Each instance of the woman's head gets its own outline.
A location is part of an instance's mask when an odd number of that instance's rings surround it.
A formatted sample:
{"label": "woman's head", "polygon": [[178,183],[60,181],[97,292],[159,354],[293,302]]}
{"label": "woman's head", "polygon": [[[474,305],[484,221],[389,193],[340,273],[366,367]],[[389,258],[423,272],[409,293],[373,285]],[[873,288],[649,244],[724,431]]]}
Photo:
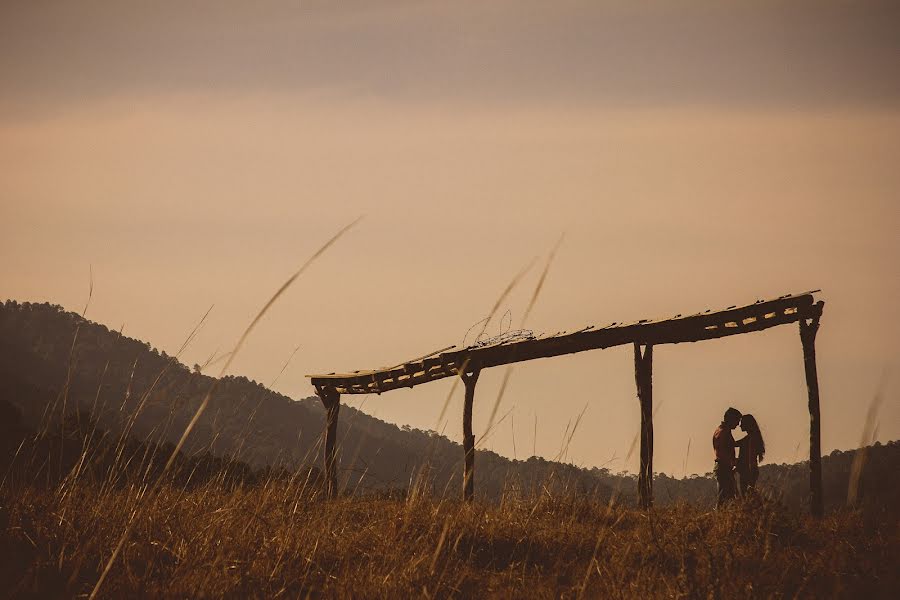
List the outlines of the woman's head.
{"label": "woman's head", "polygon": [[762,460],[765,453],[765,446],[761,431],[755,418],[752,414],[743,414],[740,425],[741,429],[749,435],[753,444],[753,450],[759,460]]}
{"label": "woman's head", "polygon": [[755,417],[751,414],[743,414],[740,423],[741,430],[745,432],[750,433],[759,429]]}

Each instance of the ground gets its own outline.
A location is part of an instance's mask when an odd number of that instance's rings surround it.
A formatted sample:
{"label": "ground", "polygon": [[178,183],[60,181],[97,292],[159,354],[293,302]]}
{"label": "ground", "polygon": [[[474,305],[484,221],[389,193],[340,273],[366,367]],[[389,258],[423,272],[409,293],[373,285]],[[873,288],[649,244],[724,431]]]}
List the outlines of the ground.
{"label": "ground", "polygon": [[248,488],[212,481],[190,488],[164,485],[156,489],[128,483],[66,481],[53,488],[6,485],[0,488],[0,547],[2,551],[0,586],[15,596],[63,597],[89,595],[134,514],[134,524],[100,589],[100,597],[481,597],[538,598],[575,597],[629,598],[890,597],[900,584],[898,525],[895,514],[839,510],[819,520],[797,514],[769,501],[738,502],[721,511],[704,511],[685,504],[645,511],[593,501],[564,491],[526,498],[507,496],[498,504],[473,504],[411,492],[403,497],[322,498],[305,480],[271,480]]}

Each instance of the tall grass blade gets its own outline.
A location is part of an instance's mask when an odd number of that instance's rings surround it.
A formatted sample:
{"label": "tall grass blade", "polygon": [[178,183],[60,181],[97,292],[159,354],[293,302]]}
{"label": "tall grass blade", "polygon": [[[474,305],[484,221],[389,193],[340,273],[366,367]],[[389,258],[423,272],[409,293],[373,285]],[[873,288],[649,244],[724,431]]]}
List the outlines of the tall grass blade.
{"label": "tall grass blade", "polygon": [[[533,292],[521,322],[520,328],[523,328],[540,294],[552,263],[557,251],[563,240],[565,234],[562,234],[552,249],[549,254],[543,270]],[[492,408],[485,431],[486,432],[490,429],[492,425],[507,387],[514,368],[514,364],[508,364],[505,370],[503,380],[496,399]]]}
{"label": "tall grass blade", "polygon": [[[307,268],[352,227],[363,218],[359,217],[339,231],[314,253],[294,274],[290,276],[266,303],[242,334],[227,360],[185,429],[160,474],[149,491],[153,492],[159,485],[171,467],[191,432],[208,405],[211,395],[215,390],[219,381],[233,361],[251,332],[275,302]],[[135,509],[131,519],[114,551],[108,560],[100,577],[94,587],[89,597],[92,600],[96,597],[111,567],[130,533],[139,511]]]}

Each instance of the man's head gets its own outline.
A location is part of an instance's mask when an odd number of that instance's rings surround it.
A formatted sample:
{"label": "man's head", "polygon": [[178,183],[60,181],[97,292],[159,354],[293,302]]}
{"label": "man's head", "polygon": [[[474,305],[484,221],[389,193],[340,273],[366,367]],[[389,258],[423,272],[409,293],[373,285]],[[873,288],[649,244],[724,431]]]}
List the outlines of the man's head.
{"label": "man's head", "polygon": [[724,416],[723,421],[729,429],[734,429],[741,421],[742,417],[742,413],[736,409],[731,407],[726,410]]}

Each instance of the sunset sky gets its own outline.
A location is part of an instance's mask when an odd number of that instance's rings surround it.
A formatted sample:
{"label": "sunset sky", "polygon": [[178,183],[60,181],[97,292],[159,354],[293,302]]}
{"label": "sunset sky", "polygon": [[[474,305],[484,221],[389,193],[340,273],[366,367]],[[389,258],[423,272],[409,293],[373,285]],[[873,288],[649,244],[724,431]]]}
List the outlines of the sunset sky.
{"label": "sunset sky", "polygon": [[[456,343],[487,313],[513,275],[566,234],[526,328],[549,333],[595,324],[670,316],[819,288],[826,305],[817,344],[825,452],[859,446],[868,405],[881,394],[877,439],[900,439],[900,320],[900,34],[900,3],[892,1],[632,2],[414,2],[375,0],[337,3],[295,2],[2,2],[0,13],[0,300],[51,302],[81,312],[93,272],[93,296],[86,316],[173,354],[209,306],[215,305],[200,335],[181,358],[188,366],[227,351],[273,292],[332,234],[361,214],[366,217],[306,272],[269,312],[229,371],[270,385],[295,347],[301,347],[273,389],[298,399],[314,392],[304,374],[384,367]],[[654,357],[655,469],[678,476],[712,470],[711,433],[730,404],[758,418],[773,462],[803,460],[808,454],[808,417],[799,332],[794,326],[698,344],[658,347]],[[507,416],[483,445],[509,457],[559,457],[566,427],[587,407],[564,459],[579,465],[637,471],[638,454],[627,455],[640,423],[630,346],[518,364],[498,414]],[[438,423],[450,379],[381,396],[344,397],[347,403],[385,420],[461,439],[461,389]],[[475,435],[482,433],[503,376],[503,368],[483,372],[476,393]],[[518,328],[543,264],[538,262],[499,311]]]}

